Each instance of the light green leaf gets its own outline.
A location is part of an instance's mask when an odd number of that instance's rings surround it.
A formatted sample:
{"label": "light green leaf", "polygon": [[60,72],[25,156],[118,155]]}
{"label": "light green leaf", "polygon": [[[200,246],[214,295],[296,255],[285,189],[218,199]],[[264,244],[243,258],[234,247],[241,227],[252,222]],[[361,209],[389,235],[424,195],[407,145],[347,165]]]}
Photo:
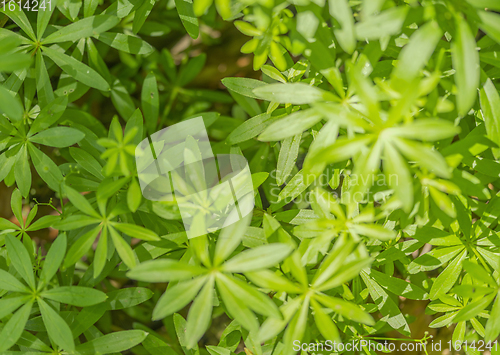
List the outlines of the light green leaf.
{"label": "light green leaf", "polygon": [[162,319],[180,310],[192,301],[206,281],[206,277],[198,277],[194,279],[181,282],[173,286],[168,288],[158,301],[153,311],[153,319],[158,320]]}
{"label": "light green leaf", "polygon": [[309,109],[305,110],[301,110],[293,113],[273,123],[263,131],[258,138],[261,141],[278,141],[300,134],[322,120],[323,116],[314,109]]}
{"label": "light green leaf", "polygon": [[328,0],[330,15],[336,19],[341,25],[341,29],[334,30],[335,36],[340,45],[347,53],[352,54],[356,46],[356,41],[354,27],[354,18],[351,9],[347,0]]}
{"label": "light green leaf", "polygon": [[432,286],[429,294],[431,301],[446,293],[451,289],[459,277],[462,270],[462,263],[465,258],[467,254],[467,250],[463,250],[460,254],[451,261],[444,271],[437,277]]}
{"label": "light green leaf", "polygon": [[405,6],[396,6],[383,11],[378,15],[369,17],[369,18],[355,24],[355,32],[358,40],[375,40],[380,39],[386,36],[391,36],[399,33],[406,17],[409,7]]}
{"label": "light green leaf", "polygon": [[318,101],[337,101],[338,99],[334,94],[304,83],[288,83],[284,84],[271,84],[254,88],[253,92],[258,98],[269,101],[275,101],[283,104],[288,103],[297,105],[308,104]]}
{"label": "light green leaf", "polygon": [[442,31],[436,22],[432,21],[425,24],[412,34],[408,43],[402,50],[399,56],[398,64],[392,75],[397,78],[403,79],[407,82],[411,82],[416,77],[420,74],[420,72],[426,65],[442,35]]}
{"label": "light green leaf", "polygon": [[265,82],[254,79],[249,78],[230,77],[222,79],[222,84],[228,88],[228,89],[233,91],[241,95],[248,97],[259,99],[259,97],[255,94],[253,90],[260,87],[268,85]]}
{"label": "light green leaf", "polygon": [[462,17],[457,17],[456,22],[456,34],[452,42],[451,47],[453,67],[455,70],[455,82],[457,86],[456,104],[457,104],[458,113],[462,116],[466,115],[469,110],[473,105],[476,100],[477,90],[479,83],[480,74],[479,69],[479,55],[476,48],[476,42],[468,24]]}
{"label": "light green leaf", "polygon": [[150,230],[140,226],[134,224],[124,223],[112,223],[113,227],[114,227],[121,232],[126,234],[131,237],[149,241],[156,241],[161,240],[156,233]]}
{"label": "light green leaf", "polygon": [[185,280],[205,273],[206,271],[204,268],[169,259],[162,259],[160,260],[153,260],[142,263],[127,273],[128,277],[142,281],[151,282],[165,282]]}
{"label": "light green leaf", "polygon": [[275,243],[271,244],[260,246],[253,249],[247,250],[240,253],[225,263],[222,266],[225,271],[238,273],[243,272],[253,271],[270,267],[279,263],[291,253],[292,249],[288,244]]}

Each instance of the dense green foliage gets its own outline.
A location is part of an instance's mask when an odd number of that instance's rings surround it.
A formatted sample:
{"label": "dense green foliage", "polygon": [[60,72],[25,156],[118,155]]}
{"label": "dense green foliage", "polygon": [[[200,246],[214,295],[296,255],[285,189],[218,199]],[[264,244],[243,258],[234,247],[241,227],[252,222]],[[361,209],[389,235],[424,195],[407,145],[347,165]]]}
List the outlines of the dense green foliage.
{"label": "dense green foliage", "polygon": [[[459,349],[464,341],[493,340],[500,334],[500,96],[497,90],[500,62],[500,0],[260,0],[116,0],[41,0],[35,9],[33,1],[5,2],[0,8],[0,179],[5,185],[0,200],[12,210],[0,220],[0,353],[113,354],[124,352],[137,354],[224,355],[235,353],[285,355],[295,353],[293,342],[355,341],[391,337],[422,337],[422,318],[428,332],[452,326],[443,338]],[[203,117],[215,154],[242,154],[249,160],[256,200],[253,215],[217,232],[187,240],[177,204],[143,199],[134,162],[137,143],[162,128],[198,115]],[[420,305],[419,311],[406,313],[412,303]],[[475,348],[466,348],[467,354],[479,354]],[[250,57],[254,69],[244,67]]]}

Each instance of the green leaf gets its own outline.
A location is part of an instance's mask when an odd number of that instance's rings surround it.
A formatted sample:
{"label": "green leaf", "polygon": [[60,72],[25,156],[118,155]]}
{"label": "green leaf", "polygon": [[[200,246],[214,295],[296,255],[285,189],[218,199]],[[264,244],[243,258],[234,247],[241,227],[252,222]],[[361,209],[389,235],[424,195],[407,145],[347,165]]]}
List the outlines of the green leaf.
{"label": "green leaf", "polygon": [[479,66],[479,55],[476,48],[476,42],[467,22],[459,15],[456,19],[456,34],[452,42],[451,47],[453,66],[455,70],[455,82],[457,86],[456,102],[459,115],[465,116],[476,100],[478,86],[480,77]]}
{"label": "green leaf", "polygon": [[218,237],[217,243],[215,247],[215,252],[213,261],[214,265],[219,265],[239,246],[244,235],[251,221],[251,216],[249,213],[248,215],[234,223],[227,226],[222,229]]}
{"label": "green leaf", "polygon": [[259,324],[256,317],[246,305],[244,301],[240,296],[233,292],[231,284],[229,284],[226,276],[222,274],[218,274],[216,280],[217,287],[224,303],[231,316],[235,318],[238,323],[251,331],[257,331]]}
{"label": "green leaf", "polygon": [[137,37],[120,33],[109,33],[102,33],[98,35],[93,35],[95,38],[111,47],[123,52],[134,54],[150,55],[154,50],[154,49],[150,44]]}
{"label": "green leaf", "polygon": [[79,345],[75,346],[75,354],[80,355],[108,354],[115,353],[119,353],[125,351],[138,345],[148,336],[148,333],[141,330],[126,330],[107,334]]}
{"label": "green leaf", "polygon": [[364,272],[361,272],[361,276],[366,285],[371,296],[383,316],[386,317],[386,322],[393,328],[407,335],[410,335],[410,329],[406,320],[398,306],[382,287]]}
{"label": "green leaf", "polygon": [[498,14],[488,11],[489,12],[484,11],[480,11],[476,14],[478,14],[480,19],[479,26],[486,34],[492,38],[498,43],[500,43],[500,24],[499,26],[500,17]]}
{"label": "green leaf", "polygon": [[71,24],[63,27],[50,35],[43,40],[43,44],[49,44],[69,41],[74,42],[83,38],[99,35],[101,32],[105,32],[117,25],[120,20],[116,16],[104,15],[98,15],[85,18]]}
{"label": "green leaf", "polygon": [[419,300],[425,300],[427,297],[427,293],[419,287],[412,283],[377,271],[372,269],[369,274],[376,281],[384,288],[393,293],[405,298]]}
{"label": "green leaf", "polygon": [[22,121],[24,113],[24,109],[19,101],[19,98],[15,96],[8,90],[4,86],[0,85],[0,113],[4,113],[7,116],[14,121]]}
{"label": "green leaf", "polygon": [[[35,68],[35,75],[37,92],[40,103],[45,106],[39,115],[42,114],[43,110],[47,110],[47,106],[55,105],[54,100],[54,94],[52,86],[46,66],[41,51],[37,51],[36,55]],[[67,95],[62,96],[66,99],[66,105],[67,103]],[[36,119],[34,124],[36,125]]]}
{"label": "green leaf", "polygon": [[399,33],[406,17],[409,7],[405,6],[396,6],[381,12],[377,15],[356,23],[355,28],[356,37],[361,41],[368,40],[376,40],[386,36],[391,36]]}
{"label": "green leaf", "polygon": [[17,185],[23,197],[27,198],[29,194],[31,187],[31,173],[30,166],[28,158],[28,151],[25,144],[21,149],[17,155],[14,170],[14,174]]}
{"label": "green leaf", "polygon": [[199,25],[198,20],[194,13],[193,4],[193,0],[174,0],[175,2],[176,8],[182,23],[184,27],[190,36],[194,39],[198,38],[199,34]]}
{"label": "green leaf", "polygon": [[485,342],[494,341],[500,333],[500,298],[497,292],[497,296],[490,313],[490,317],[486,323],[485,332]]}
{"label": "green leaf", "polygon": [[261,141],[276,141],[285,139],[300,134],[322,120],[323,116],[313,109],[309,109],[305,110],[301,110],[293,113],[273,123],[263,131],[258,138]]}
{"label": "green leaf", "polygon": [[182,309],[193,300],[206,281],[206,277],[198,277],[192,280],[180,282],[173,286],[168,288],[164,294],[160,298],[156,304],[153,313],[153,319],[158,320],[162,319]]}
{"label": "green leaf", "polygon": [[3,327],[2,331],[0,333],[0,339],[3,339],[0,343],[0,352],[6,351],[16,343],[20,337],[24,329],[25,325],[29,318],[33,303],[33,300],[29,300],[26,304],[11,317]]}
{"label": "green leaf", "polygon": [[356,41],[354,27],[354,20],[353,16],[352,11],[347,0],[328,0],[330,15],[336,19],[341,25],[341,29],[334,30],[334,34],[340,45],[345,52],[352,54],[356,47]]}
{"label": "green leaf", "polygon": [[274,243],[272,244],[264,245],[240,253],[222,265],[224,271],[231,272],[236,272],[236,273],[252,271],[263,269],[276,265],[289,255],[293,251],[289,244]]}
{"label": "green leaf", "polygon": [[54,225],[54,228],[61,230],[72,230],[82,228],[88,226],[92,224],[97,224],[101,222],[101,219],[94,218],[83,215],[72,215],[64,219]]}
{"label": "green leaf", "polygon": [[5,1],[0,8],[0,13],[4,13],[6,15],[20,27],[35,43],[36,41],[36,37],[30,22],[22,9],[18,4],[14,2],[13,10],[11,6],[8,6],[10,2]]}
{"label": "green leaf", "polygon": [[49,127],[53,124],[58,121],[65,111],[68,103],[68,96],[61,96],[51,100],[48,104],[44,106],[31,126],[28,135],[33,135],[40,131]]}
{"label": "green leaf", "polygon": [[68,186],[65,186],[65,190],[67,198],[68,198],[75,208],[88,215],[94,217],[99,218],[101,217],[94,209],[85,197],[77,191],[72,188]]}
{"label": "green leaf", "polygon": [[[481,108],[485,123],[486,130],[488,138],[500,146],[500,96],[496,88],[489,77],[480,90],[480,100]],[[500,148],[491,148],[496,158],[500,160]]]}
{"label": "green leaf", "polygon": [[365,324],[370,325],[374,325],[375,323],[372,317],[358,306],[353,303],[337,298],[332,297],[322,294],[317,294],[313,297],[325,306],[337,313],[348,319]]}
{"label": "green leaf", "polygon": [[291,137],[289,137],[284,140],[281,146],[278,158],[276,174],[276,180],[278,185],[282,185],[286,180],[292,171],[295,166],[297,159],[302,135],[301,133]]}
{"label": "green leaf", "polygon": [[302,304],[299,311],[296,312],[284,333],[283,342],[285,346],[284,353],[288,354],[292,352],[292,345],[296,340],[301,341],[306,330],[308,317],[309,303],[309,297],[306,297],[305,301]]}
{"label": "green leaf", "polygon": [[131,237],[140,239],[148,241],[156,241],[161,240],[156,233],[150,230],[140,226],[134,224],[124,223],[112,223],[113,227],[114,227],[121,232],[126,234]]}
{"label": "green leaf", "polygon": [[258,98],[269,101],[275,101],[283,104],[288,103],[297,105],[308,104],[318,101],[337,101],[337,97],[331,93],[310,85],[303,83],[287,83],[285,84],[271,84],[257,87],[252,91]]}
{"label": "green leaf", "polygon": [[275,273],[269,270],[261,270],[259,271],[253,271],[245,273],[245,274],[252,282],[261,287],[266,289],[270,289],[282,291],[289,293],[300,293],[300,288],[286,278]]}
{"label": "green leaf", "polygon": [[28,144],[28,148],[31,159],[36,170],[39,175],[47,184],[52,190],[60,192],[60,185],[63,180],[62,174],[57,165],[44,153],[40,150],[36,148],[31,144]]}
{"label": "green leaf", "polygon": [[371,143],[374,137],[370,136],[362,136],[350,139],[346,137],[341,137],[333,144],[318,150],[307,156],[304,162],[304,173],[306,174],[313,170],[315,162],[320,161],[326,163],[335,163],[343,161],[352,157],[358,153],[361,149]]}
{"label": "green leaf", "polygon": [[252,98],[259,99],[259,97],[254,93],[254,89],[267,85],[266,83],[255,79],[233,77],[223,78],[222,81],[223,85],[227,87],[228,89],[233,91],[241,95]]}
{"label": "green leaf", "polygon": [[493,293],[485,296],[477,301],[469,303],[461,310],[457,313],[453,320],[455,322],[459,322],[469,320],[474,317],[478,315],[479,313],[484,311],[493,300],[495,298],[496,294]]}
{"label": "green leaf", "polygon": [[[412,176],[408,165],[401,155],[400,155],[392,144],[386,144],[384,148],[385,158],[383,162],[383,165],[390,187],[394,189],[394,193],[401,203],[405,212],[409,213],[413,207],[414,195]],[[396,177],[395,181],[392,177]]]}
{"label": "green leaf", "polygon": [[61,233],[52,244],[46,256],[45,261],[40,277],[40,284],[43,285],[47,285],[54,276],[59,268],[64,258],[66,252],[67,244],[67,238],[65,233]]}
{"label": "green leaf", "polygon": [[73,351],[75,347],[72,334],[70,329],[68,325],[55,310],[42,299],[38,298],[37,300],[40,310],[44,324],[47,330],[48,334],[52,341],[63,349],[67,351]]}
{"label": "green leaf", "polygon": [[102,171],[102,167],[98,161],[90,154],[86,151],[82,149],[74,147],[70,147],[69,150],[71,157],[83,168],[88,172],[96,177],[101,180],[105,178],[104,177],[101,172]]}
{"label": "green leaf", "polygon": [[460,133],[461,129],[453,124],[452,122],[439,119],[418,119],[410,124],[389,129],[388,132],[401,138],[414,139],[426,141],[437,141],[452,137]]}
{"label": "green leaf", "polygon": [[109,91],[110,89],[109,84],[93,69],[72,57],[48,47],[43,47],[43,52],[51,59],[65,72],[76,80],[88,86],[104,91]]}
{"label": "green leaf", "polygon": [[109,230],[114,245],[122,261],[130,268],[136,267],[136,260],[133,251],[131,247],[119,234],[114,228],[110,227]]}
{"label": "green leaf", "polygon": [[279,118],[271,115],[267,113],[263,113],[249,119],[232,131],[229,135],[226,140],[227,144],[232,145],[238,144],[244,142],[253,138],[262,133],[265,129]]}
{"label": "green leaf", "polygon": [[108,248],[108,228],[103,228],[101,232],[97,246],[95,251],[93,263],[93,276],[96,280],[103,270],[107,262]]}
{"label": "green leaf", "polygon": [[446,178],[450,178],[452,174],[450,169],[446,161],[440,153],[428,147],[406,139],[394,138],[393,141],[398,150],[408,159],[415,161],[421,166],[441,177]]}
{"label": "green leaf", "polygon": [[153,292],[147,288],[141,287],[130,287],[113,291],[108,293],[107,296],[108,297],[107,302],[111,310],[118,310],[133,307],[144,302],[148,300],[153,296]]}
{"label": "green leaf", "polygon": [[101,226],[98,226],[93,229],[87,232],[83,235],[79,237],[79,238],[70,248],[67,254],[63,266],[63,270],[73,265],[90,249],[98,234],[101,230]]}
{"label": "green leaf", "polygon": [[359,234],[372,238],[384,241],[396,238],[397,234],[396,232],[383,227],[383,226],[375,224],[355,224],[349,228]]}
{"label": "green leaf", "polygon": [[0,289],[7,291],[17,292],[28,293],[30,292],[30,289],[23,284],[13,276],[7,272],[3,270],[0,269]]}
{"label": "green leaf", "polygon": [[186,330],[186,339],[188,348],[193,348],[202,337],[210,325],[212,313],[214,294],[214,278],[210,277],[203,287],[199,294],[191,305],[187,319]]}
{"label": "green leaf", "polygon": [[35,290],[35,282],[33,270],[31,260],[27,250],[23,244],[16,238],[8,234],[5,238],[8,253],[12,263],[16,270],[27,283],[29,287],[33,290]]}
{"label": "green leaf", "polygon": [[203,268],[198,266],[187,264],[186,263],[168,259],[163,259],[159,260],[153,260],[142,263],[127,273],[128,277],[142,281],[151,282],[165,282],[185,280],[205,273],[207,271]]}
{"label": "green leaf", "polygon": [[444,271],[437,277],[432,286],[429,295],[430,299],[433,300],[444,294],[451,289],[459,277],[462,270],[462,263],[465,258],[467,254],[467,250],[463,250],[460,254],[451,261]]}
{"label": "green leaf", "polygon": [[[30,295],[18,295],[20,296],[10,297],[3,297],[0,301],[0,318],[4,318],[8,315],[12,315],[16,310],[24,304],[25,304],[31,299]],[[29,291],[29,289],[25,290]]]}
{"label": "green leaf", "polygon": [[325,338],[325,339],[339,342],[341,341],[339,333],[337,327],[332,320],[330,316],[325,313],[320,305],[316,302],[315,298],[311,299],[311,304],[314,311],[314,316],[315,322],[320,332]]}
{"label": "green leaf", "polygon": [[137,34],[144,24],[144,23],[149,15],[156,2],[156,0],[153,0],[149,1],[144,1],[135,12],[134,18],[133,21],[133,26],[132,28],[134,33]]}
{"label": "green leaf", "polygon": [[21,192],[17,189],[15,189],[12,193],[10,202],[12,211],[14,215],[18,221],[21,227],[24,227],[25,223],[24,222],[22,210],[22,197]]}
{"label": "green leaf", "polygon": [[37,38],[38,40],[42,39],[48,24],[53,13],[55,8],[55,6],[45,6],[45,8],[40,7],[38,8],[37,21]]}
{"label": "green leaf", "polygon": [[141,95],[141,103],[145,121],[148,132],[152,135],[155,131],[158,123],[159,113],[159,96],[156,78],[155,74],[151,72],[146,77],[144,81],[142,90]]}
{"label": "green leaf", "polygon": [[29,138],[31,142],[54,147],[61,148],[67,147],[75,144],[84,138],[85,134],[76,129],[67,127],[53,127],[45,130]]}
{"label": "green leaf", "polygon": [[404,47],[399,56],[398,64],[393,73],[394,77],[402,79],[407,82],[411,82],[416,77],[420,74],[420,72],[425,66],[432,55],[442,35],[442,31],[436,22],[430,21],[422,26],[411,36],[408,44]]}
{"label": "green leaf", "polygon": [[93,289],[88,287],[74,286],[61,286],[42,292],[41,295],[42,297],[46,298],[62,303],[73,305],[79,307],[85,307],[90,306],[106,301],[106,295],[101,291]]}

